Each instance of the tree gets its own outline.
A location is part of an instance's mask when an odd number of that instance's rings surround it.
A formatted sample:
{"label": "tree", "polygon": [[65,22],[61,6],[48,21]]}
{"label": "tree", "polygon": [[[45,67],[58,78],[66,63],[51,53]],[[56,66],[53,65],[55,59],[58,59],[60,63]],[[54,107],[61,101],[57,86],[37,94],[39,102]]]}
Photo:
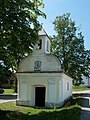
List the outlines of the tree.
{"label": "tree", "polygon": [[6,65],[5,67],[2,61],[0,63],[0,85],[1,87],[2,83],[7,83],[9,78],[10,78],[11,74],[11,72]]}
{"label": "tree", "polygon": [[32,49],[31,49],[36,42],[38,38],[38,32],[40,28],[40,25],[38,19],[37,21],[38,16],[46,17],[45,16],[45,14],[38,8],[40,7],[44,7],[44,3],[43,5],[42,0],[0,0],[0,61],[3,61],[4,65],[3,67],[7,66],[8,70],[10,68],[15,69],[15,67],[17,67],[21,59],[32,52]]}
{"label": "tree", "polygon": [[85,50],[86,59],[85,60],[85,67],[87,68],[86,71],[86,76],[88,76],[89,78],[90,74],[90,50]]}
{"label": "tree", "polygon": [[11,67],[17,63],[18,65],[18,63],[23,56],[25,56],[25,53],[30,53],[31,51],[30,47],[31,47],[36,43],[38,35],[38,30],[40,29],[40,25],[37,19],[39,15],[45,17],[45,14],[39,10],[39,7],[43,5],[42,0],[0,0],[0,60],[3,60],[4,62],[4,64],[9,65]]}
{"label": "tree", "polygon": [[81,76],[82,76],[83,73],[84,75],[87,70],[86,63],[85,65],[86,54],[84,46],[84,37],[80,31],[80,29],[76,27],[75,22],[76,21],[73,21],[70,17],[70,13],[66,13],[61,16],[57,16],[54,22],[53,21],[54,27],[54,29],[57,33],[57,35],[53,37],[51,48],[52,53],[56,55],[59,59],[61,63],[62,67],[64,70],[64,72],[75,80],[75,84],[81,84],[82,80]]}

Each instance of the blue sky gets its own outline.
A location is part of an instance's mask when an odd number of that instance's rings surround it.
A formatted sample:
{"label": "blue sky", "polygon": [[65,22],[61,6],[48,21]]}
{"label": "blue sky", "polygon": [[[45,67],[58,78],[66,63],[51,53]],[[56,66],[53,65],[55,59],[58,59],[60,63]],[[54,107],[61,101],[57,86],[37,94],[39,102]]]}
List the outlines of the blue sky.
{"label": "blue sky", "polygon": [[44,11],[47,17],[48,18],[44,19],[40,17],[39,19],[40,23],[42,23],[44,28],[48,35],[55,35],[54,27],[52,23],[55,20],[56,16],[60,16],[64,14],[65,13],[71,13],[71,19],[75,21],[76,22],[76,26],[79,27],[80,27],[81,31],[84,36],[85,43],[85,47],[86,49],[90,49],[90,31],[89,33],[90,29],[90,11],[89,13],[90,9],[90,0],[43,0],[44,5],[45,3],[45,7],[46,8],[42,9],[43,13]]}

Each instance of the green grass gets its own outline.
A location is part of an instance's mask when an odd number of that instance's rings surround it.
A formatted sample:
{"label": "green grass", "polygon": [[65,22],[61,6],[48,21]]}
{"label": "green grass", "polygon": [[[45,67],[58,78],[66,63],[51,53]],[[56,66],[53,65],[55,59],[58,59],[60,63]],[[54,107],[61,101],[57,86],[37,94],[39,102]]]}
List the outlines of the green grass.
{"label": "green grass", "polygon": [[80,106],[76,105],[74,105],[70,107],[63,108],[57,109],[36,109],[29,107],[25,107],[17,106],[16,107],[15,102],[7,102],[9,103],[4,103],[0,104],[0,110],[1,108],[0,116],[0,120],[2,117],[2,120],[80,120],[80,110],[81,112]]}
{"label": "green grass", "polygon": [[10,94],[14,93],[14,89],[4,89],[4,94]]}
{"label": "green grass", "polygon": [[90,90],[90,88],[88,88],[84,86],[73,86],[72,89],[74,91],[81,91],[86,90]]}

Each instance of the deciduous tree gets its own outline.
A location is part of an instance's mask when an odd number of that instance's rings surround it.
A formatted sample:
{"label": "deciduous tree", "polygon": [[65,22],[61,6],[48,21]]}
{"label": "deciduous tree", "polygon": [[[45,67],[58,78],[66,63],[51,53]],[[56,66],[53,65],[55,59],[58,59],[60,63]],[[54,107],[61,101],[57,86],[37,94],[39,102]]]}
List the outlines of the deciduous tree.
{"label": "deciduous tree", "polygon": [[61,63],[62,67],[64,70],[64,72],[75,80],[76,80],[75,84],[81,84],[82,80],[81,76],[83,75],[81,74],[85,74],[88,68],[88,64],[87,67],[85,63],[87,58],[86,55],[87,52],[85,51],[84,44],[84,37],[80,31],[80,29],[76,27],[75,21],[74,21],[70,18],[70,14],[68,13],[66,13],[61,16],[57,16],[54,22],[53,21],[55,31],[57,32],[57,35],[53,37],[51,48],[52,53],[54,53],[59,59]]}
{"label": "deciduous tree", "polygon": [[15,64],[15,62],[19,62],[18,60],[24,56],[26,52],[27,53],[32,51],[31,50],[30,47],[36,43],[38,35],[38,31],[40,27],[39,21],[37,20],[38,16],[42,16],[45,17],[45,14],[41,11],[40,11],[39,7],[43,6],[42,0],[0,0],[0,60],[3,60],[5,64],[8,64],[12,66],[12,64]]}
{"label": "deciduous tree", "polygon": [[38,20],[38,16],[41,16],[45,18],[45,14],[40,10],[40,7],[44,7],[42,0],[0,0],[0,61],[3,61],[4,65],[10,68],[14,69],[19,63],[22,58],[29,53],[31,53],[32,50],[31,49],[36,42],[38,38],[38,30],[40,29],[40,25]]}

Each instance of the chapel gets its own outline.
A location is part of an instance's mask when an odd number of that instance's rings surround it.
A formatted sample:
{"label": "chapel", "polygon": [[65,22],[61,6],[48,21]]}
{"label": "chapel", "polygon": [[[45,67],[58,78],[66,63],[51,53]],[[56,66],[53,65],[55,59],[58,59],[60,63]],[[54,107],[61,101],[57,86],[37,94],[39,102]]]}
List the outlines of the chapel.
{"label": "chapel", "polygon": [[39,39],[33,50],[32,54],[25,58],[20,62],[18,70],[16,74],[17,74],[18,86],[18,96],[16,102],[17,105],[31,106],[34,107],[49,107],[47,108],[56,107],[60,107],[64,102],[66,100],[71,96],[72,96],[72,79],[64,73],[61,67],[59,59],[55,56],[51,54],[50,53],[50,42],[51,42],[49,37],[43,28],[39,32]]}

